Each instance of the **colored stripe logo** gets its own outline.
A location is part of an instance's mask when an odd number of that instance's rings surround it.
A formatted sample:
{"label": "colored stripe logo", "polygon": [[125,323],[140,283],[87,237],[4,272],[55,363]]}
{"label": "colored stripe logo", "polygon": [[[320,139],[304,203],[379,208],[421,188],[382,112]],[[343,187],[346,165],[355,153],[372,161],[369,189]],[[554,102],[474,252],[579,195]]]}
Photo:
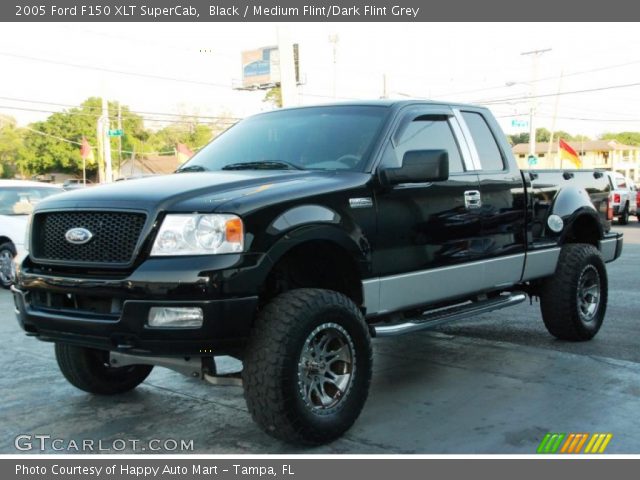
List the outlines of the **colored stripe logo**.
{"label": "colored stripe logo", "polygon": [[537,450],[537,454],[577,454],[581,453],[588,454],[600,454],[604,453],[613,436],[611,433],[596,433],[592,434],[586,433],[547,433],[542,440]]}

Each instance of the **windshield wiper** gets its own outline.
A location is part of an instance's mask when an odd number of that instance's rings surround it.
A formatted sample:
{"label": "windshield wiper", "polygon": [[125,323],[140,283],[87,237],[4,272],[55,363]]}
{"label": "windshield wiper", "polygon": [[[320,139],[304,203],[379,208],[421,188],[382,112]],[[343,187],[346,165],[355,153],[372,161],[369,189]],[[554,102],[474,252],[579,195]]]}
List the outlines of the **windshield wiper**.
{"label": "windshield wiper", "polygon": [[258,161],[239,163],[235,163],[223,166],[221,170],[252,170],[271,169],[275,170],[279,169],[294,170],[304,170],[304,168],[294,164],[288,162],[282,161],[268,161]]}
{"label": "windshield wiper", "polygon": [[190,166],[186,166],[182,168],[177,169],[174,173],[191,172],[201,172],[206,171],[208,170],[204,167],[200,165],[192,165]]}

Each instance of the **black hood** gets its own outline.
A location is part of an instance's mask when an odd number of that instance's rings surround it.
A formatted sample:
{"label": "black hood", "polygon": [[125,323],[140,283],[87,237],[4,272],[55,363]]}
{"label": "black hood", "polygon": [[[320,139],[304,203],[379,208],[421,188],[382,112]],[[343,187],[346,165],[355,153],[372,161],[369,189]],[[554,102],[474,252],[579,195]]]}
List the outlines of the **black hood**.
{"label": "black hood", "polygon": [[267,204],[338,190],[361,186],[371,177],[367,174],[350,172],[284,171],[252,171],[228,171],[183,173],[118,182],[112,184],[85,188],[54,196],[39,203],[35,211],[58,209],[94,208],[135,209],[150,211],[191,212],[205,212],[222,211],[241,214]]}

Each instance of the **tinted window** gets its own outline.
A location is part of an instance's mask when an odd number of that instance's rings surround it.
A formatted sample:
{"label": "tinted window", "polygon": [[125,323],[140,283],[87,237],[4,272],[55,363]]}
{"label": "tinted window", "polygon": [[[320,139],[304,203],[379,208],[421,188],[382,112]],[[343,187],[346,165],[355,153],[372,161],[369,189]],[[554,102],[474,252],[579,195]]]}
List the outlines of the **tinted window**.
{"label": "tinted window", "polygon": [[34,205],[44,198],[54,194],[61,193],[62,189],[47,187],[36,187],[28,186],[26,187],[16,187],[0,188],[0,214],[5,215],[25,215],[30,214],[33,210]]}
{"label": "tinted window", "polygon": [[483,170],[504,170],[504,164],[502,156],[495,139],[484,118],[480,114],[473,112],[462,112],[462,115],[469,129],[477,151],[480,158],[481,165]]}
{"label": "tinted window", "polygon": [[617,184],[617,188],[624,189],[627,187],[625,179],[621,177],[617,177],[616,180]]}
{"label": "tinted window", "polygon": [[453,173],[463,171],[462,161],[459,149],[452,130],[447,120],[443,118],[427,117],[420,117],[409,124],[401,134],[394,153],[388,151],[383,160],[384,167],[401,167],[403,155],[408,151],[415,150],[432,150],[442,149],[447,150],[449,158],[449,171]]}
{"label": "tinted window", "polygon": [[256,116],[242,121],[211,142],[182,167],[202,167],[207,170],[218,170],[252,162],[285,162],[295,167],[309,169],[334,170],[362,170],[366,164],[374,142],[389,112],[387,107],[348,107],[319,107],[284,110]]}

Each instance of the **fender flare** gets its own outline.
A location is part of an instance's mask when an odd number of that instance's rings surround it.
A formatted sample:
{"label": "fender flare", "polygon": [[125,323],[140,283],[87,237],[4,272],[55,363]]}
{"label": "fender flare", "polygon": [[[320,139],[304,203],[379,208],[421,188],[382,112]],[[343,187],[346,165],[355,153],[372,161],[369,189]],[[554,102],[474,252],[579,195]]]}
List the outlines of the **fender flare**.
{"label": "fender flare", "polygon": [[355,235],[347,233],[344,229],[337,225],[331,224],[308,224],[289,231],[278,240],[266,253],[271,263],[275,265],[283,256],[296,247],[310,242],[321,241],[332,243],[343,249],[353,258],[362,274],[370,271],[371,265],[371,253],[369,243],[365,236],[360,233]]}
{"label": "fender flare", "polygon": [[593,223],[597,231],[598,241],[604,237],[604,230],[600,215],[593,204],[591,198],[584,188],[572,187],[562,188],[558,193],[554,199],[549,215],[557,215],[563,220],[564,226],[563,230],[559,233],[559,245],[564,244],[578,222],[588,221]]}

